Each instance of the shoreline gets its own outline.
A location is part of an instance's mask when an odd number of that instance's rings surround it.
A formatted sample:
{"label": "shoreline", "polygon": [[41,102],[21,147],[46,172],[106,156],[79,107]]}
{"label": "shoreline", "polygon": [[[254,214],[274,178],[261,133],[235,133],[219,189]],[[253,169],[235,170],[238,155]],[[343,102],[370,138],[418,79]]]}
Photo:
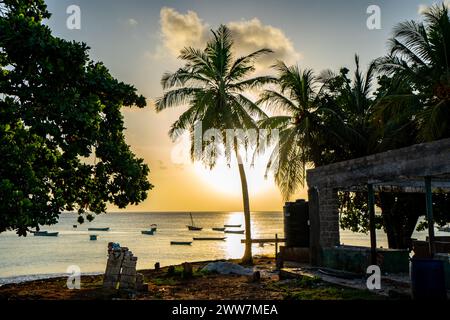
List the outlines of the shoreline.
{"label": "shoreline", "polygon": [[[36,281],[45,280],[49,280],[61,278],[66,278],[71,274],[67,273],[50,273],[48,274],[34,274],[26,275],[12,276],[4,277],[0,278],[0,288],[3,286],[8,285],[21,284]],[[103,272],[93,272],[81,273],[81,276],[96,276],[103,275]]]}

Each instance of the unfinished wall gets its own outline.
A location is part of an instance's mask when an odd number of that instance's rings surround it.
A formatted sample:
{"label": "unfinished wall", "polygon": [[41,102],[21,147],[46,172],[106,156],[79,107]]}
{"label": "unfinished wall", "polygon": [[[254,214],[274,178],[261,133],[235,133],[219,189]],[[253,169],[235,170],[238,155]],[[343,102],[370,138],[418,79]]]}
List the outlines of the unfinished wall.
{"label": "unfinished wall", "polygon": [[310,237],[311,265],[321,265],[322,257],[322,248],[334,247],[340,243],[338,203],[337,191],[331,188],[327,188],[310,188],[308,192],[309,196],[309,204],[310,226],[311,230]]}

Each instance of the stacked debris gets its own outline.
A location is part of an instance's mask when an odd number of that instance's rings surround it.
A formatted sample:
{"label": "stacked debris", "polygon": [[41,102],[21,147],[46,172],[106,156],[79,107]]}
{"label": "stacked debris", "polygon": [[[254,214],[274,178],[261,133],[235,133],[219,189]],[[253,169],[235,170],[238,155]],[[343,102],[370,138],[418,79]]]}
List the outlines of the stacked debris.
{"label": "stacked debris", "polygon": [[103,288],[126,290],[129,291],[142,290],[144,287],[144,278],[142,274],[138,274],[136,270],[137,260],[138,258],[134,256],[132,252],[126,247],[121,247],[120,244],[110,242],[108,245],[108,259],[103,282]]}

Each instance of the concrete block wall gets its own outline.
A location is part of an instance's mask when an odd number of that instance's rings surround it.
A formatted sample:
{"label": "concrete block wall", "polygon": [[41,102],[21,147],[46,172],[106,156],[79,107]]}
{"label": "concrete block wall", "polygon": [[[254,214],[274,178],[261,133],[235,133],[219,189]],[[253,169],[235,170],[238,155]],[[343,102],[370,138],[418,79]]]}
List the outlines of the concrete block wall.
{"label": "concrete block wall", "polygon": [[331,188],[322,188],[318,190],[319,197],[319,209],[320,231],[320,247],[332,247],[340,244],[339,221],[338,200],[337,191]]}

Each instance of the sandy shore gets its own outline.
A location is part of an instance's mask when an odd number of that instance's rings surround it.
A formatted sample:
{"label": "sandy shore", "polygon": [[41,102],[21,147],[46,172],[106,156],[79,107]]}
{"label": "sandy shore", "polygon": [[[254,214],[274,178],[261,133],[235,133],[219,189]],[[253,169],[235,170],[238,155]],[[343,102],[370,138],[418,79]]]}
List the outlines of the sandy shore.
{"label": "sandy shore", "polygon": [[[272,300],[295,299],[307,300],[326,299],[336,300],[361,299],[382,299],[384,298],[366,290],[360,290],[341,287],[324,282],[316,278],[310,278],[299,280],[280,280],[275,270],[275,261],[271,258],[257,258],[255,262],[256,269],[261,270],[262,276],[260,281],[254,281],[248,276],[210,274],[200,271],[208,262],[199,262],[193,263],[194,275],[189,279],[183,279],[180,271],[171,276],[167,274],[168,267],[157,270],[144,270],[138,271],[143,274],[148,285],[148,291],[131,294],[112,290],[106,290],[102,288],[103,275],[81,276],[81,290],[68,290],[66,284],[67,278],[65,277],[33,281],[19,284],[10,284],[0,287],[0,300],[70,300],[127,299],[150,300],[177,300],[238,299]],[[176,271],[181,270],[181,266],[177,266]]]}

